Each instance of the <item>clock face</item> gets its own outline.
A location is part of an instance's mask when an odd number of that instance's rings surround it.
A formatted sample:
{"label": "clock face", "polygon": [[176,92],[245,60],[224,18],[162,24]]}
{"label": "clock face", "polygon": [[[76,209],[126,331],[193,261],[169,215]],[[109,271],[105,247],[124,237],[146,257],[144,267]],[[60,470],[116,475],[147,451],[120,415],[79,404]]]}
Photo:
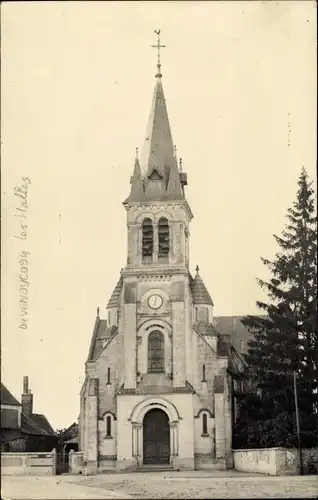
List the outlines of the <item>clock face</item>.
{"label": "clock face", "polygon": [[163,301],[161,296],[156,294],[151,296],[150,296],[148,300],[148,305],[153,309],[159,309],[161,306]]}

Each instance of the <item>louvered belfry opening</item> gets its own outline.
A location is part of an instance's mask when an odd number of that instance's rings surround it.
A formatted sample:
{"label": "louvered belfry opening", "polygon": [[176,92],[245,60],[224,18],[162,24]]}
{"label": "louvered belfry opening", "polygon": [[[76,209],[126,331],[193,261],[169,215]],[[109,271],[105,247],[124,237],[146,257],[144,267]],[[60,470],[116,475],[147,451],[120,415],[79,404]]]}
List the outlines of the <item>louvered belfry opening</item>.
{"label": "louvered belfry opening", "polygon": [[162,261],[167,261],[169,257],[170,246],[169,235],[169,226],[168,221],[166,218],[162,218],[159,220],[158,227],[158,259]]}
{"label": "louvered belfry opening", "polygon": [[152,262],[153,256],[153,227],[152,220],[149,218],[145,218],[142,225],[142,259],[143,263]]}

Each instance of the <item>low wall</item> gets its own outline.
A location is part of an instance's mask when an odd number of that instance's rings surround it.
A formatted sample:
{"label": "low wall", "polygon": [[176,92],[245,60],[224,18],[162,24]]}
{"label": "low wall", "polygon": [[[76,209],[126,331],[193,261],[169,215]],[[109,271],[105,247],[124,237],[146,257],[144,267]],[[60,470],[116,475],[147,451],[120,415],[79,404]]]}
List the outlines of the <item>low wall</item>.
{"label": "low wall", "polygon": [[83,452],[74,452],[72,449],[69,453],[69,472],[72,474],[78,474],[83,471],[84,467],[83,454]]}
{"label": "low wall", "polygon": [[[299,453],[297,449],[288,449],[280,447],[276,448],[252,449],[233,450],[234,469],[238,471],[256,473],[263,473],[271,475],[296,475],[300,473],[300,464]],[[312,474],[318,471],[318,448],[311,449],[302,449],[302,458],[304,474]]]}
{"label": "low wall", "polygon": [[277,448],[271,449],[253,449],[233,450],[234,469],[244,472],[255,472],[264,473],[272,475],[276,475],[276,456]]}
{"label": "low wall", "polygon": [[302,450],[302,456],[303,462],[304,474],[314,474],[318,475],[318,448],[312,448],[310,449],[306,449]]}
{"label": "low wall", "polygon": [[46,453],[1,453],[1,474],[4,475],[56,475],[56,452],[54,449],[52,452]]}

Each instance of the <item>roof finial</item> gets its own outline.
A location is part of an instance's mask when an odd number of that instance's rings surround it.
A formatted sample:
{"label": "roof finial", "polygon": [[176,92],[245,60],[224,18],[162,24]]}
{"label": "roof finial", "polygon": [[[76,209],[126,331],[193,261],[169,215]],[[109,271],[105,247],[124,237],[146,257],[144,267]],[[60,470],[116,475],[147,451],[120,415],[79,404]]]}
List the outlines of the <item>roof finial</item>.
{"label": "roof finial", "polygon": [[197,264],[196,269],[196,274],[199,275],[199,267]]}
{"label": "roof finial", "polygon": [[157,72],[156,76],[157,78],[161,78],[162,77],[161,70],[160,51],[161,48],[165,48],[166,46],[160,44],[160,30],[154,30],[154,32],[157,36],[157,44],[150,47],[158,49],[157,50]]}
{"label": "roof finial", "polygon": [[97,310],[97,317],[99,317],[100,309],[98,305]]}
{"label": "roof finial", "polygon": [[182,172],[182,158],[180,158],[179,161],[179,171]]}
{"label": "roof finial", "polygon": [[140,148],[136,147],[136,160],[139,160],[139,149]]}

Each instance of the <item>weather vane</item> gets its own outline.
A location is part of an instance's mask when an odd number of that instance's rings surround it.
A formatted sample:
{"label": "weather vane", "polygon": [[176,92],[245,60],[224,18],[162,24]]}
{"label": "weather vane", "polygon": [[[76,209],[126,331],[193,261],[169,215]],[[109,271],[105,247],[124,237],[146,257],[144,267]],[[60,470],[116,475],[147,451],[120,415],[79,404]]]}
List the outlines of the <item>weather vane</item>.
{"label": "weather vane", "polygon": [[157,67],[158,71],[156,76],[159,77],[163,76],[161,74],[160,68],[161,69],[160,53],[160,49],[166,47],[165,45],[161,45],[160,42],[160,35],[161,31],[159,30],[154,30],[154,32],[157,36],[157,44],[150,47],[158,49],[157,50]]}

